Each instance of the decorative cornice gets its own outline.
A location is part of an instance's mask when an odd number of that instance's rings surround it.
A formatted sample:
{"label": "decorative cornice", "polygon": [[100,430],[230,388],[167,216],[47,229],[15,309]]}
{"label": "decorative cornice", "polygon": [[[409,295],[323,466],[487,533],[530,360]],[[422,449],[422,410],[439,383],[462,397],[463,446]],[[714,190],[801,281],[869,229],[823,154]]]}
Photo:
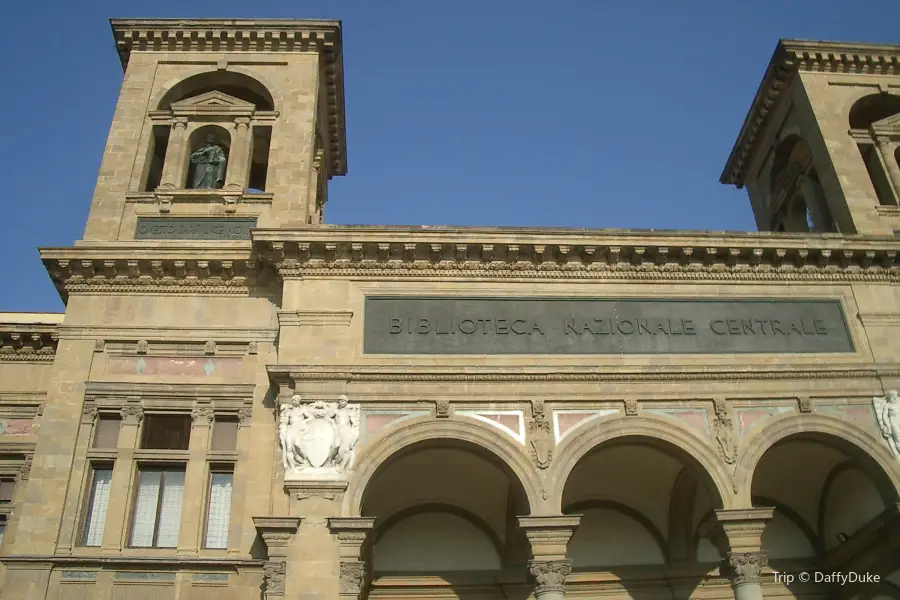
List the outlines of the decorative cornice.
{"label": "decorative cornice", "polygon": [[247,295],[253,286],[265,284],[269,270],[260,266],[250,251],[246,242],[216,242],[217,249],[210,249],[208,245],[186,244],[168,245],[154,240],[153,244],[77,245],[71,248],[40,248],[41,258],[64,302],[70,293],[111,293],[224,294]]}
{"label": "decorative cornice", "polygon": [[122,399],[133,398],[140,398],[144,400],[169,399],[192,399],[201,398],[215,400],[233,400],[248,401],[252,400],[255,389],[255,384],[228,383],[214,384],[182,383],[155,383],[96,381],[90,381],[85,383],[85,397],[100,398]]}
{"label": "decorative cornice", "polygon": [[264,561],[256,559],[228,558],[187,558],[173,555],[164,557],[132,556],[100,556],[94,555],[76,556],[46,555],[5,555],[0,561],[5,564],[20,564],[37,563],[90,566],[97,565],[120,566],[151,566],[169,569],[185,569],[193,567],[205,568],[214,567],[224,568],[247,567],[260,567],[264,566]]}
{"label": "decorative cornice", "polygon": [[262,19],[111,19],[111,25],[121,63],[125,70],[132,51],[237,53],[241,52],[318,53],[322,62],[320,77],[324,87],[326,102],[324,113],[328,124],[329,153],[331,160],[329,175],[345,175],[347,171],[346,160],[346,140],[341,21],[322,20]]}
{"label": "decorative cornice", "polygon": [[757,151],[761,134],[767,127],[770,116],[787,90],[798,72],[805,71],[825,73],[899,75],[900,71],[900,45],[852,44],[833,42],[790,40],[780,40],[776,48],[721,176],[721,183],[743,187],[747,176],[747,169]]}
{"label": "decorative cornice", "polygon": [[263,264],[270,264],[283,277],[327,276],[504,278],[508,279],[716,280],[753,281],[900,281],[900,241],[893,238],[828,234],[812,236],[731,233],[606,231],[513,229],[371,228],[348,228],[324,228],[320,231],[253,230],[254,247]]}
{"label": "decorative cornice", "polygon": [[20,361],[29,362],[52,362],[55,356],[59,338],[58,325],[54,324],[34,323],[6,323],[0,322],[0,362]]}
{"label": "decorative cornice", "polygon": [[[575,279],[614,280],[760,281],[821,282],[900,282],[900,240],[874,236],[800,235],[735,233],[603,231],[538,229],[325,227],[314,230],[254,230],[252,248],[249,242],[185,243],[80,244],[70,248],[42,248],[39,253],[64,301],[70,293],[139,293],[247,295],[251,289],[276,283],[276,277],[431,277],[488,278],[516,281]],[[281,318],[300,320],[318,318],[312,313],[293,311]],[[348,313],[333,313],[335,324],[345,322]]]}
{"label": "decorative cornice", "polygon": [[672,365],[641,368],[564,366],[555,367],[497,366],[474,368],[433,367],[407,366],[403,368],[352,366],[348,365],[304,367],[289,365],[271,365],[267,367],[270,379],[277,386],[292,388],[296,383],[314,381],[381,382],[596,382],[762,380],[823,379],[876,379],[880,377],[900,377],[900,365],[882,365],[874,366],[833,364],[827,367],[810,366],[804,367],[758,366],[752,369],[711,367],[702,369],[692,367]]}

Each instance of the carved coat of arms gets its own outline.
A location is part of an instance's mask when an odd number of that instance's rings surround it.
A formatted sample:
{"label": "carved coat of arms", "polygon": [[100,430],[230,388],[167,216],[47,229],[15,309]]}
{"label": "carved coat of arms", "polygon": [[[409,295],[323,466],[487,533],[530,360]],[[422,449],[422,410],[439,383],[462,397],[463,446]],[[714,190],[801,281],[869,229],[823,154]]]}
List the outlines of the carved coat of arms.
{"label": "carved coat of arms", "polygon": [[346,398],[335,400],[305,400],[295,394],[291,403],[281,405],[279,417],[279,440],[286,477],[295,476],[337,475],[347,470],[351,465],[359,436],[360,406],[348,403]]}

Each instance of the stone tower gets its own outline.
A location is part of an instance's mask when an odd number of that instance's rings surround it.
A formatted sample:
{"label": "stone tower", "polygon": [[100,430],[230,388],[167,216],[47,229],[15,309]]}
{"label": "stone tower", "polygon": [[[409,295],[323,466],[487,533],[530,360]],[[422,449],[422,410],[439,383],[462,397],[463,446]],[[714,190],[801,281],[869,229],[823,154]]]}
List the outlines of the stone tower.
{"label": "stone tower", "polygon": [[783,40],[778,44],[721,177],[721,182],[747,188],[759,230],[766,231],[890,235],[900,227],[900,46]]}
{"label": "stone tower", "polygon": [[[279,20],[111,20],[112,28],[125,75],[103,158],[84,237],[85,241],[122,241],[136,239],[249,239],[249,228],[315,225],[321,223],[329,178],[346,173],[346,153],[340,23],[325,21]],[[198,151],[211,141],[225,155],[219,177],[210,184],[198,183]]]}

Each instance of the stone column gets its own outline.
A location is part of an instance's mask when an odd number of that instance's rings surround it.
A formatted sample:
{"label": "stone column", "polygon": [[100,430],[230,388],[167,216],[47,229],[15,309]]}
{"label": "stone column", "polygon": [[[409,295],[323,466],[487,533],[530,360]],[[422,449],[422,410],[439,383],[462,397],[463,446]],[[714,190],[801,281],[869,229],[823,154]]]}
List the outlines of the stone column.
{"label": "stone column", "polygon": [[301,517],[253,517],[253,522],[266,545],[268,558],[263,568],[265,595],[266,600],[275,599],[283,599],[285,595],[285,579],[286,575],[288,543],[296,533],[301,521]]}
{"label": "stone column", "polygon": [[189,443],[189,457],[186,465],[177,555],[194,555],[198,553],[202,528],[202,521],[207,495],[206,453],[209,443],[209,432],[214,419],[214,411],[211,406],[192,409],[192,424]]}
{"label": "stone column", "polygon": [[159,188],[168,190],[184,188],[186,158],[188,137],[187,132],[187,118],[180,117],[174,119],[172,125],[165,156],[161,181]]}
{"label": "stone column", "polygon": [[236,117],[234,124],[234,132],[226,168],[226,178],[225,189],[244,192],[249,178],[249,170],[252,147],[252,140],[250,134],[250,117]]}
{"label": "stone column", "polygon": [[879,136],[876,141],[878,150],[893,188],[895,201],[900,205],[900,166],[895,158],[893,145],[889,137]]}
{"label": "stone column", "polygon": [[375,518],[353,517],[332,517],[327,520],[330,531],[337,537],[339,545],[339,600],[361,600],[369,582],[369,572],[367,561],[369,536],[374,526]]}
{"label": "stone column", "polygon": [[532,558],[529,563],[529,571],[534,583],[535,596],[537,600],[562,600],[565,595],[565,581],[571,570],[571,562],[567,557],[567,545],[580,521],[581,515],[554,516],[538,517],[532,516],[519,518],[519,525],[524,531],[530,545]]}
{"label": "stone column", "polygon": [[140,423],[143,417],[143,409],[137,405],[127,405],[121,409],[121,421],[118,438],[116,458],[113,468],[107,514],[102,543],[102,551],[116,553],[121,551],[123,543],[127,546],[128,540],[123,540],[124,534],[128,530],[126,509],[129,497],[133,490],[131,486],[131,478],[134,465],[134,454],[139,445],[138,433]]}
{"label": "stone column", "polygon": [[761,572],[767,565],[767,558],[761,550],[761,537],[767,522],[773,517],[774,508],[749,508],[749,509],[715,510],[701,522],[700,531],[702,536],[709,537],[719,550],[724,559],[721,572],[730,579],[736,600],[762,600],[760,581]]}

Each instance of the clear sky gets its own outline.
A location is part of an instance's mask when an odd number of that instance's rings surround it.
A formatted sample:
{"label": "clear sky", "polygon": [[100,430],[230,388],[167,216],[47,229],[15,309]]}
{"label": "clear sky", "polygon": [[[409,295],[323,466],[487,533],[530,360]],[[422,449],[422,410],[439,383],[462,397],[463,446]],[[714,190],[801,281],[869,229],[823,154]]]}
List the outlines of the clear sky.
{"label": "clear sky", "polygon": [[479,0],[322,0],[292,1],[54,0],[6,3],[3,11],[6,28],[0,40],[0,107],[4,120],[0,159],[4,194],[0,310],[54,311],[63,309],[36,252],[37,246],[67,246],[81,237],[122,76],[107,19],[112,17],[329,18],[343,21],[349,175],[331,181],[325,222],[336,224],[415,224],[719,230],[755,229],[745,192],[718,184],[718,178],[779,37],[900,44],[900,0],[800,0],[730,1]]}

